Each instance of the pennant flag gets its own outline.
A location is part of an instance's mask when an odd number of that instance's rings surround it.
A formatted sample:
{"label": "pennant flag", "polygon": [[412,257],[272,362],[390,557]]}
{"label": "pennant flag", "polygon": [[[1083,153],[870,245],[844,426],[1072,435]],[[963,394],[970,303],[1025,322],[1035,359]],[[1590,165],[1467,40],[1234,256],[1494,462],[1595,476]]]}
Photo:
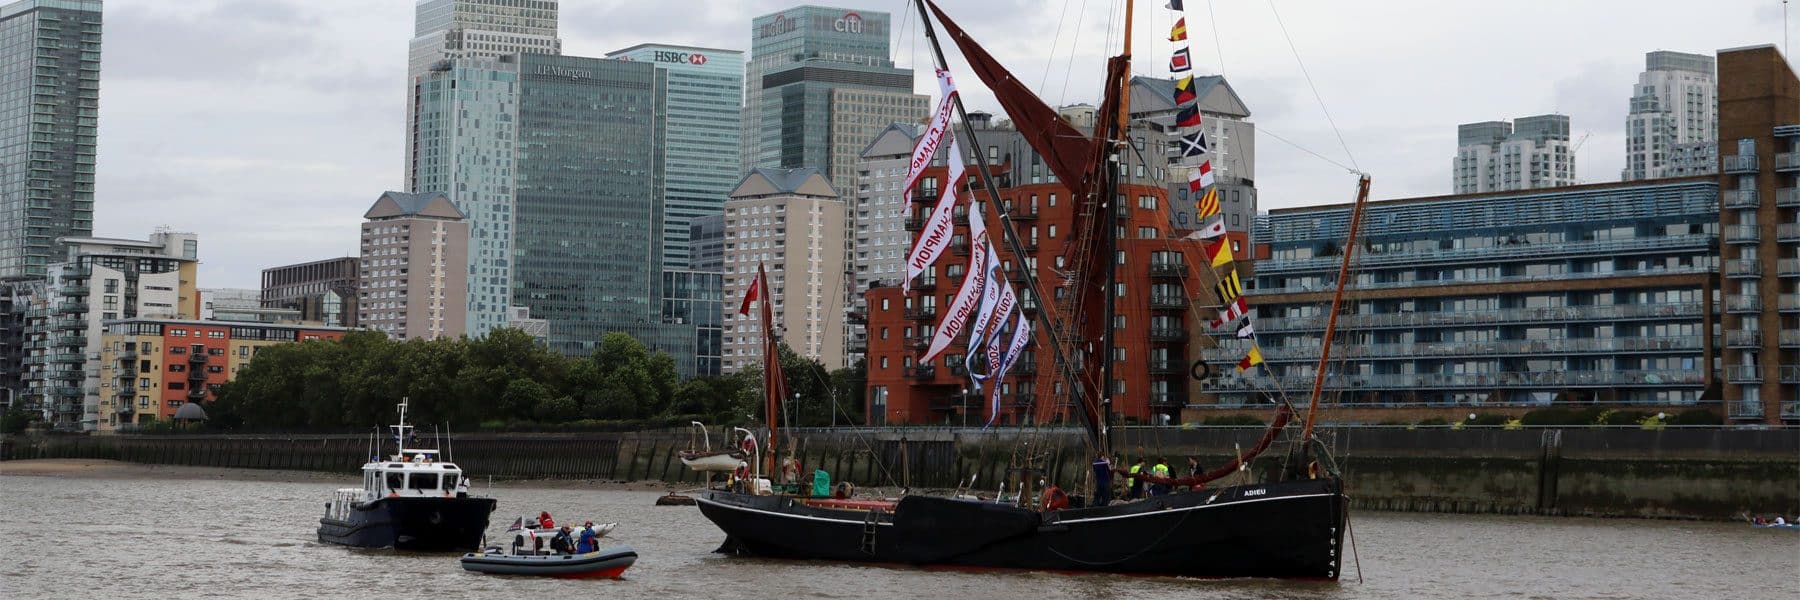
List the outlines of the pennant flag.
{"label": "pennant flag", "polygon": [[1190,60],[1188,48],[1184,47],[1175,51],[1172,56],[1170,62],[1170,73],[1180,73],[1189,71],[1192,66]]}
{"label": "pennant flag", "polygon": [[1208,224],[1203,226],[1199,229],[1187,235],[1183,239],[1189,241],[1208,240],[1224,235],[1226,232],[1223,217],[1211,220]]}
{"label": "pennant flag", "polygon": [[1248,312],[1248,305],[1244,298],[1240,297],[1222,309],[1220,317],[1211,322],[1211,329],[1217,329],[1228,323],[1234,322]]}
{"label": "pennant flag", "polygon": [[974,367],[974,357],[983,354],[990,342],[989,335],[999,333],[988,329],[994,320],[993,316],[1002,295],[1000,283],[1004,276],[1001,272],[998,257],[987,237],[984,236],[975,251],[984,251],[987,255],[988,280],[996,284],[986,286],[981,295],[981,303],[968,339],[967,353],[965,357],[965,367],[970,374],[974,390],[979,392],[985,377],[976,377]]}
{"label": "pennant flag", "polygon": [[1192,135],[1183,135],[1180,139],[1181,149],[1181,153],[1184,158],[1198,156],[1209,151],[1204,131],[1197,131]]}
{"label": "pennant flag", "polygon": [[1240,372],[1247,371],[1253,366],[1264,362],[1258,346],[1253,346],[1246,356],[1237,363],[1237,370]]}
{"label": "pennant flag", "polygon": [[1220,282],[1216,287],[1221,303],[1233,301],[1242,295],[1242,282],[1235,268],[1226,276],[1221,278]]}
{"label": "pennant flag", "polygon": [[1221,210],[1218,199],[1218,190],[1215,188],[1208,188],[1198,203],[1196,218],[1203,218],[1214,215],[1219,214]]}
{"label": "pennant flag", "polygon": [[1185,17],[1178,19],[1172,28],[1169,39],[1169,41],[1174,42],[1183,41],[1187,39],[1187,30],[1185,24]]}
{"label": "pennant flag", "polygon": [[1236,337],[1241,338],[1252,338],[1254,335],[1253,324],[1249,322],[1245,322],[1245,324],[1237,330]]}
{"label": "pennant flag", "polygon": [[1183,0],[1169,0],[1165,6],[1168,9],[1178,11],[1183,11]]}
{"label": "pennant flag", "polygon": [[[971,253],[967,271],[961,286],[936,330],[926,353],[919,362],[929,363],[947,349],[962,331],[978,304],[983,290],[990,285],[987,266],[988,253],[977,251]],[[980,202],[973,202],[970,207],[968,222],[971,239],[987,240]]]}
{"label": "pennant flag", "polygon": [[955,103],[956,89],[948,70],[937,70],[942,98],[931,122],[915,146],[903,188],[903,196],[908,206],[912,204],[912,192],[918,178],[936,155],[944,135],[950,128],[950,122]]}
{"label": "pennant flag", "polygon": [[1175,88],[1174,100],[1177,105],[1183,104],[1194,101],[1197,97],[1194,84],[1194,79],[1192,74],[1178,79]]}
{"label": "pennant flag", "polygon": [[1176,117],[1176,125],[1180,127],[1196,127],[1201,125],[1201,116],[1197,104],[1191,104],[1180,110]]}
{"label": "pennant flag", "polygon": [[[1018,316],[1014,326],[1011,341],[1008,343],[998,371],[994,375],[1002,376],[1009,371],[1020,357],[1031,336],[1031,327],[1030,323],[1021,311]],[[992,396],[990,403],[992,408],[988,422],[984,427],[992,425],[999,412],[999,396],[998,392],[1000,385],[992,386]]]}
{"label": "pennant flag", "polygon": [[1207,244],[1205,249],[1210,258],[1210,262],[1211,266],[1216,267],[1224,266],[1231,263],[1234,259],[1227,240],[1220,240],[1216,243]]}
{"label": "pennant flag", "polygon": [[749,314],[750,307],[753,302],[759,299],[762,281],[764,276],[764,271],[763,266],[759,263],[758,271],[741,303],[738,313],[740,316]]}
{"label": "pennant flag", "polygon": [[965,167],[958,140],[951,136],[950,156],[957,158],[950,161],[949,178],[940,198],[919,235],[907,259],[907,277],[902,283],[903,293],[910,293],[910,283],[934,263],[949,246],[953,236],[953,209],[957,201],[956,197],[964,175]]}

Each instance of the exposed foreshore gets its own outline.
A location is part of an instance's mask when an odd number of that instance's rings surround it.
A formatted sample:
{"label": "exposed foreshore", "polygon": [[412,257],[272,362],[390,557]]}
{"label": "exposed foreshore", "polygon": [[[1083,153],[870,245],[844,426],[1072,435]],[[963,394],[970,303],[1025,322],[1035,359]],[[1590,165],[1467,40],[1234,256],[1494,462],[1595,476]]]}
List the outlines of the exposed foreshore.
{"label": "exposed foreshore", "polygon": [[[1727,520],[1746,514],[1800,513],[1800,429],[1736,430],[1705,428],[1663,430],[1566,428],[1520,430],[1365,428],[1328,430],[1354,507],[1377,510]],[[256,435],[22,436],[5,438],[6,457],[20,460],[0,461],[0,475],[27,474],[73,477],[226,477],[346,482],[370,456],[369,436],[264,434]],[[1007,465],[1030,456],[1033,475],[1079,490],[1090,459],[1076,430],[1032,432],[900,428],[896,429],[791,432],[781,440],[784,455],[792,445],[807,472],[816,468],[863,488],[949,488],[974,479],[977,489],[992,493],[1007,476]],[[695,443],[686,432],[657,431],[613,433],[463,433],[442,442],[457,462],[476,477],[502,485],[567,488],[677,490],[697,488],[701,479],[673,456]],[[1117,447],[1127,456],[1165,457],[1178,473],[1191,455],[1207,466],[1229,461],[1233,449],[1252,446],[1262,428],[1226,428],[1121,430]],[[1279,443],[1250,467],[1260,474],[1279,469],[1287,446]]]}

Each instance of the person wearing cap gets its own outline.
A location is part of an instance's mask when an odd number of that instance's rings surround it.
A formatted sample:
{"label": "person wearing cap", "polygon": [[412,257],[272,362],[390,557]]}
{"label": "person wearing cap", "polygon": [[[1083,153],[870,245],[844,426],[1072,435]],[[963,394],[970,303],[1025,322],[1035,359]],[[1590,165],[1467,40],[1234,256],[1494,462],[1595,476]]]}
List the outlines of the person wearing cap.
{"label": "person wearing cap", "polygon": [[579,534],[579,539],[577,545],[577,553],[585,554],[597,550],[597,541],[592,521],[586,521]]}
{"label": "person wearing cap", "polygon": [[561,554],[571,554],[574,550],[573,539],[571,535],[571,529],[566,525],[561,527],[558,532],[552,540],[551,547],[554,552]]}

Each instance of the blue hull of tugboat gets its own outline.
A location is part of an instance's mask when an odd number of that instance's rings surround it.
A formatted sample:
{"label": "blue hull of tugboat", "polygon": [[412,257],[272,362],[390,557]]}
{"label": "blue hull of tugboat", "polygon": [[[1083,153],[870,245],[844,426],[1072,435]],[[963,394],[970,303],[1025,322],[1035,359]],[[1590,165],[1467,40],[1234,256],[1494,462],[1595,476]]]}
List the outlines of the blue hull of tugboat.
{"label": "blue hull of tugboat", "polygon": [[467,552],[479,549],[491,513],[495,510],[496,501],[490,498],[389,497],[355,506],[347,519],[321,518],[317,536],[320,542],[358,547],[381,548],[429,552]]}

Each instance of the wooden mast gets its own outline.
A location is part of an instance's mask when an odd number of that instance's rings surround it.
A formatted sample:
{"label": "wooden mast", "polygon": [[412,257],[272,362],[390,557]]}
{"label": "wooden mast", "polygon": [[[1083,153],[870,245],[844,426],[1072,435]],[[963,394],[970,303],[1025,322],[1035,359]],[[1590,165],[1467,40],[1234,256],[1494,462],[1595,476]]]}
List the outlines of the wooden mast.
{"label": "wooden mast", "polygon": [[1102,165],[1107,174],[1099,203],[1103,211],[1099,235],[1102,240],[1100,258],[1105,270],[1103,296],[1101,353],[1092,359],[1100,361],[1101,380],[1099,385],[1100,407],[1099,449],[1110,455],[1112,451],[1110,430],[1113,401],[1113,356],[1115,342],[1114,313],[1116,309],[1117,261],[1118,196],[1123,172],[1122,163],[1128,138],[1129,118],[1130,67],[1134,6],[1134,0],[1126,0],[1122,51],[1119,58],[1123,63],[1119,100],[1116,114],[1107,116],[1113,120],[1109,136],[1102,136],[1098,143],[1111,143],[1113,148]]}
{"label": "wooden mast", "polygon": [[1311,439],[1320,401],[1339,312],[1353,254],[1355,249],[1361,221],[1371,182],[1370,176],[1360,175],[1357,196],[1351,212],[1346,243],[1342,251],[1342,258],[1329,314],[1321,345],[1321,352],[1316,370],[1312,394],[1301,437],[1302,443]]}

